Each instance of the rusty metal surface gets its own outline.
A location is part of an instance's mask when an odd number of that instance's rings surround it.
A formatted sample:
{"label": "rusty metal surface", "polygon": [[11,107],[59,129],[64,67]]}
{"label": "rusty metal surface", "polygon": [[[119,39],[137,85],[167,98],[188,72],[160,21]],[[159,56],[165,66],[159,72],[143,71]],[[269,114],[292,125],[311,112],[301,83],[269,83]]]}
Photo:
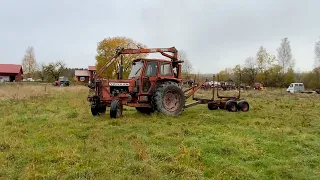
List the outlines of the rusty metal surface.
{"label": "rusty metal surface", "polygon": [[200,89],[203,84],[207,82],[205,81],[203,82],[197,86],[193,88],[191,92],[186,95],[187,100],[190,96],[194,95],[195,92]]}

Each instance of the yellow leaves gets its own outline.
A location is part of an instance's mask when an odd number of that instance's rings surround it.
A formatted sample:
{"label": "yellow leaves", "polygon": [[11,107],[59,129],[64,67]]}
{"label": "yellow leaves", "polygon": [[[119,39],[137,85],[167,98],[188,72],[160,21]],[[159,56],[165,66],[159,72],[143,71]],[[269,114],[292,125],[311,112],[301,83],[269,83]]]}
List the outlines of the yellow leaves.
{"label": "yellow leaves", "polygon": [[[139,48],[135,45],[137,45],[141,47],[146,48],[146,46],[140,43],[134,41],[133,39],[125,37],[108,37],[99,42],[97,47],[96,64],[97,71],[99,71],[103,66],[105,64],[110,61],[115,54],[115,50],[117,47],[130,48]],[[146,54],[137,54],[135,55],[123,55],[124,77],[125,78],[127,78],[131,69],[131,61],[137,58],[144,58],[148,55]],[[120,61],[120,57],[119,57],[116,62],[115,62],[108,67],[102,75],[102,77],[109,78],[116,78],[117,73],[119,68],[116,63]]]}

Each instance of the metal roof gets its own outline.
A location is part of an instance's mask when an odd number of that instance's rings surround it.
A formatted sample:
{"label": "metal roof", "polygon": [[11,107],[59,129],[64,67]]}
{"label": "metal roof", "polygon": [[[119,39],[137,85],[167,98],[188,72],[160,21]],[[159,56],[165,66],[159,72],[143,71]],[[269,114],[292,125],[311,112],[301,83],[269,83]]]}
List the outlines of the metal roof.
{"label": "metal roof", "polygon": [[88,66],[88,70],[91,71],[96,71],[96,67],[94,66]]}
{"label": "metal roof", "polygon": [[18,74],[22,68],[22,66],[17,64],[0,64],[0,73],[14,73]]}
{"label": "metal roof", "polygon": [[75,76],[90,76],[90,74],[89,70],[75,70]]}

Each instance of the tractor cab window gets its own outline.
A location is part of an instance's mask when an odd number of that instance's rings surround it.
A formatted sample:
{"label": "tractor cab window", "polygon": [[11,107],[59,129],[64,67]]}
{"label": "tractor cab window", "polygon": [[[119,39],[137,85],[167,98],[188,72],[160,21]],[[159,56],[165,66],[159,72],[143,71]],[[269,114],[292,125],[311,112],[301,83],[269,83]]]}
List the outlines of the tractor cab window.
{"label": "tractor cab window", "polygon": [[161,70],[161,75],[166,76],[172,76],[172,71],[171,64],[169,63],[161,63],[161,68],[160,66]]}
{"label": "tractor cab window", "polygon": [[143,65],[143,62],[141,61],[137,61],[139,62],[135,62],[133,63],[131,71],[129,75],[129,79],[136,77],[139,77],[140,76]]}
{"label": "tractor cab window", "polygon": [[148,61],[147,66],[145,70],[145,76],[152,77],[156,76],[157,74],[158,67],[157,62],[149,62]]}

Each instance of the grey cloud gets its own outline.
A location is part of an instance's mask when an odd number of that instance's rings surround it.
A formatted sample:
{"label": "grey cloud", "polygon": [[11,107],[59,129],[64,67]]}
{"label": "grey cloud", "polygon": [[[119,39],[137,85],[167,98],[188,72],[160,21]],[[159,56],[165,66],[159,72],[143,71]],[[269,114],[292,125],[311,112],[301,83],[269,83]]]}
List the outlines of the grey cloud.
{"label": "grey cloud", "polygon": [[151,47],[163,47],[174,46],[185,51],[193,65],[199,70],[206,73],[215,73],[227,67],[232,67],[236,64],[242,64],[247,56],[254,56],[260,45],[264,45],[269,51],[275,53],[282,37],[288,37],[291,42],[294,56],[297,60],[296,65],[304,69],[312,69],[314,41],[318,40],[320,25],[316,23],[320,13],[317,8],[320,2],[313,0],[300,1],[296,0],[267,0],[256,1],[252,0],[233,1],[221,0],[185,1],[181,0],[143,1],[110,1],[94,0],[90,1],[70,0],[42,1],[38,0],[24,1],[13,0],[0,2],[0,47],[3,51],[0,63],[12,62],[20,63],[24,52],[28,45],[34,45],[38,61],[43,61],[47,62],[59,59],[65,60],[70,67],[85,67],[95,62],[94,58],[96,51],[97,42],[108,36],[128,36]]}

